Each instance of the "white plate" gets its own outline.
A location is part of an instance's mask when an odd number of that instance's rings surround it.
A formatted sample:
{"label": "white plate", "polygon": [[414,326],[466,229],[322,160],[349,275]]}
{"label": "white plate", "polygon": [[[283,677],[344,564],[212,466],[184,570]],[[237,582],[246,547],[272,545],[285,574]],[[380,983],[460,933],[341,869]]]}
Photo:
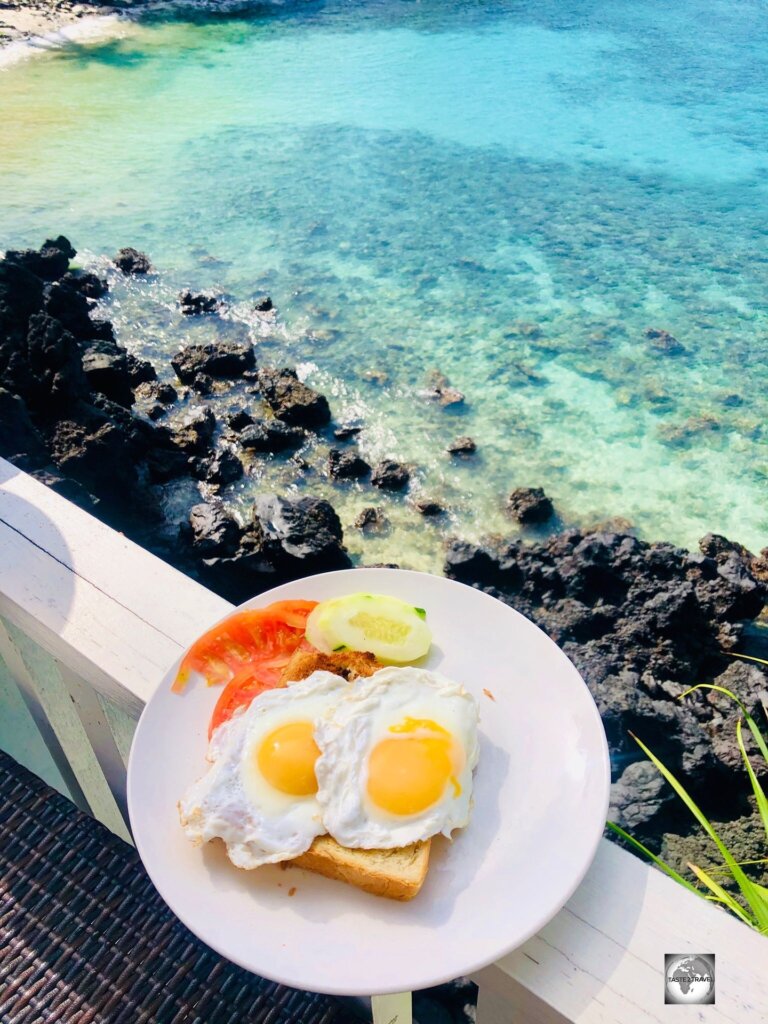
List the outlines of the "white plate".
{"label": "white plate", "polygon": [[176,668],[165,678],[144,709],[133,743],[128,772],[128,802],[136,846],[154,885],[177,916],[206,944],[241,967],[290,986],[323,993],[355,995],[413,990],[447,981],[493,962],[535,934],[566,902],[591,864],[606,818],[610,776],[606,737],[596,707],[579,673],[555,644],[526,618],[484,593],[444,578],[404,570],[353,569],[305,578],[260,595],[242,607],[259,607],[286,598],[322,599],[360,591],[388,594],[425,608],[435,641],[426,665],[462,683],[478,700],[481,713],[481,755],[475,779],[474,810],[469,826],[452,841],[434,841],[428,877],[419,895],[409,903],[390,901],[304,871],[270,866],[247,872],[231,866],[220,843],[197,849],[184,838],[175,805],[186,788],[205,771],[206,727],[220,689],[191,684],[181,697],[169,691]]}

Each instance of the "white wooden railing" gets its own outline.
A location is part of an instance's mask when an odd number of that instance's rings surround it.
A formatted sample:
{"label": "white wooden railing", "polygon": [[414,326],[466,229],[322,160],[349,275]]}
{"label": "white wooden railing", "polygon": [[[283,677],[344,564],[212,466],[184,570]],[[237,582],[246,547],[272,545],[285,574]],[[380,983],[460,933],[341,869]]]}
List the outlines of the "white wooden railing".
{"label": "white wooden railing", "polygon": [[[144,702],[178,655],[208,625],[228,612],[229,604],[9,464],[0,459],[0,701],[23,698],[63,778],[77,802],[123,838],[130,840],[125,809],[125,770],[132,733]],[[474,975],[480,987],[477,1024],[648,1024],[687,1021],[763,1024],[768,1021],[768,942],[718,908],[694,896],[630,854],[603,840],[590,871],[565,908],[535,937],[518,950]],[[664,1005],[664,953],[716,953],[716,1004],[670,1008]]]}

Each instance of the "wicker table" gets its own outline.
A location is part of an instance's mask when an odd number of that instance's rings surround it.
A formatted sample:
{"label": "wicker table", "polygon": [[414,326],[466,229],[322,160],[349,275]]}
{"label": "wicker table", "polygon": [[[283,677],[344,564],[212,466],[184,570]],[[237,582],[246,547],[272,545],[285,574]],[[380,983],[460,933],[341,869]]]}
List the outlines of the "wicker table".
{"label": "wicker table", "polygon": [[321,1024],[348,1024],[359,1019],[333,998],[290,989],[251,974],[222,959],[194,937],[174,916],[154,889],[134,849],[0,751],[0,1021],[4,1024]]}

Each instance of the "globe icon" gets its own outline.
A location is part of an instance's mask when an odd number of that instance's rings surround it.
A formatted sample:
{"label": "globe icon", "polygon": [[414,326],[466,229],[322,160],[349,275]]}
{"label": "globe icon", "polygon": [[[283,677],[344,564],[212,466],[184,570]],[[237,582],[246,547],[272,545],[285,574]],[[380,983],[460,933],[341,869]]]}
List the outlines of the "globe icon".
{"label": "globe icon", "polygon": [[680,956],[672,959],[667,968],[665,980],[668,995],[673,1002],[680,1003],[700,1004],[711,1002],[714,989],[714,972],[712,966],[700,956]]}

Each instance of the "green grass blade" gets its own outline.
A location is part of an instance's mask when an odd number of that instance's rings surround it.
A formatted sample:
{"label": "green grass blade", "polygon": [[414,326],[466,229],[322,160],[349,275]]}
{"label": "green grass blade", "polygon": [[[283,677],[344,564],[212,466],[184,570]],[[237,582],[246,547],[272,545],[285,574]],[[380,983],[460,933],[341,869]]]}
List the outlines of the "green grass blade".
{"label": "green grass blade", "polygon": [[751,782],[757,805],[763,824],[766,834],[766,838],[768,841],[768,799],[753,769],[749,759],[743,742],[741,720],[738,721],[736,729],[736,734],[738,745]]}
{"label": "green grass blade", "polygon": [[674,869],[667,864],[640,842],[615,823],[607,820],[606,826],[627,841],[637,850],[646,856],[658,866],[662,871],[689,890],[699,896],[703,896],[703,893]]}
{"label": "green grass blade", "polygon": [[729,893],[725,890],[703,869],[689,862],[688,866],[696,876],[701,881],[707,886],[714,895],[717,900],[726,906],[744,922],[752,927],[756,926],[755,920],[749,917],[739,902]]}
{"label": "green grass blade", "polygon": [[768,903],[763,894],[756,891],[754,884],[744,873],[722,840],[698,806],[693,800],[682,785],[653,753],[634,734],[630,733],[641,748],[683,801],[718,849],[725,863],[731,872],[754,916],[759,930],[768,932]]}
{"label": "green grass blade", "polygon": [[722,652],[728,654],[731,656],[759,663],[764,665],[768,665],[768,661],[759,657],[751,656],[734,652]]}

